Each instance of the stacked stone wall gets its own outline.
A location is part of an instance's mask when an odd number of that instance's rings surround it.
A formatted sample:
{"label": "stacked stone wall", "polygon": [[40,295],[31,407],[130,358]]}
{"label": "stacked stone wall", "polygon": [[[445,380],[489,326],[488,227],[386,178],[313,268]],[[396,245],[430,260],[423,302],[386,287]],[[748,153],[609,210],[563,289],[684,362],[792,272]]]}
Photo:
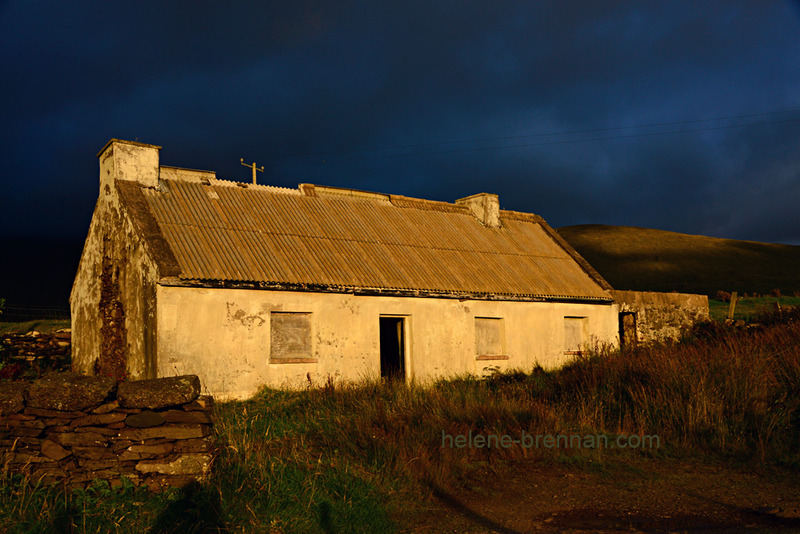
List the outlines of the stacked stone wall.
{"label": "stacked stone wall", "polygon": [[199,378],[192,375],[151,380],[117,382],[110,378],[84,376],[70,373],[53,373],[31,382],[0,382],[0,466],[5,474],[24,474],[34,482],[63,483],[70,487],[85,487],[96,479],[106,479],[114,486],[120,485],[124,476],[137,486],[143,484],[156,491],[168,486],[183,486],[193,481],[202,480],[209,474],[213,456],[213,398],[199,395]]}
{"label": "stacked stone wall", "polygon": [[30,378],[43,375],[47,372],[68,370],[70,365],[70,356],[71,334],[70,329],[62,329],[52,333],[42,333],[35,331],[31,331],[25,334],[10,333],[0,334],[0,362],[2,366],[0,370],[0,380],[15,380],[23,377]]}

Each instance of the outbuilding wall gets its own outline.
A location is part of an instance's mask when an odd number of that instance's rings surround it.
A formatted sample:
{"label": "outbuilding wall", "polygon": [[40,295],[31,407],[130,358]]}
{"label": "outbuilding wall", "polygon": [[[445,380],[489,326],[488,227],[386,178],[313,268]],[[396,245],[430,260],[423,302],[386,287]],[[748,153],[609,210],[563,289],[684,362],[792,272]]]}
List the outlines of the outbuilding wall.
{"label": "outbuilding wall", "polygon": [[[479,375],[497,369],[530,369],[537,363],[548,369],[561,365],[573,356],[565,353],[564,317],[584,317],[587,346],[594,341],[617,344],[617,306],[612,304],[584,304],[443,299],[261,290],[157,286],[158,376],[193,374],[199,375],[203,391],[219,398],[247,398],[264,385],[275,387],[303,387],[309,384],[320,384],[331,378],[336,381],[356,381],[380,376],[379,317],[384,316],[404,317],[407,379],[423,382],[436,378],[470,373]],[[316,363],[270,363],[271,345],[270,316],[271,312],[303,312],[311,314],[312,350]],[[504,359],[477,360],[475,342],[475,317],[501,318],[502,322]]]}
{"label": "outbuilding wall", "polygon": [[611,293],[618,305],[620,313],[629,313],[635,316],[636,339],[629,341],[648,342],[654,342],[677,341],[685,331],[697,323],[709,320],[709,305],[707,295],[653,292],[612,290]]}

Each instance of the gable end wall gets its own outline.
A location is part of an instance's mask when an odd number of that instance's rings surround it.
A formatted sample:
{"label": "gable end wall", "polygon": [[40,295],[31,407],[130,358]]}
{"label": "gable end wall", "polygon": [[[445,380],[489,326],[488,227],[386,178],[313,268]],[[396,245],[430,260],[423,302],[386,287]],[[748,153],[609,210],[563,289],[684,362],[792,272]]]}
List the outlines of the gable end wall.
{"label": "gable end wall", "polygon": [[[156,378],[156,355],[155,306],[157,266],[148,254],[139,233],[121,204],[116,187],[103,187],[96,205],[70,297],[72,332],[72,370],[84,374],[123,375],[130,379]],[[101,176],[108,164],[101,159]]]}

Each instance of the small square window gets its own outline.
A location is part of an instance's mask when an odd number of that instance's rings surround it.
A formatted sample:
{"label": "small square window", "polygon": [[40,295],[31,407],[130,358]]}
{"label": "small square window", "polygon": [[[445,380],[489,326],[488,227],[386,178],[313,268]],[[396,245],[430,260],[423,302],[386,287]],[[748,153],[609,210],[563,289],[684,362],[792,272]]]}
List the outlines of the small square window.
{"label": "small square window", "polygon": [[314,363],[318,361],[313,355],[312,346],[311,321],[311,313],[272,312],[270,316],[271,344],[270,363]]}
{"label": "small square window", "polygon": [[475,345],[476,355],[478,360],[507,360],[509,356],[505,355],[504,338],[504,327],[502,318],[491,318],[475,317]]}

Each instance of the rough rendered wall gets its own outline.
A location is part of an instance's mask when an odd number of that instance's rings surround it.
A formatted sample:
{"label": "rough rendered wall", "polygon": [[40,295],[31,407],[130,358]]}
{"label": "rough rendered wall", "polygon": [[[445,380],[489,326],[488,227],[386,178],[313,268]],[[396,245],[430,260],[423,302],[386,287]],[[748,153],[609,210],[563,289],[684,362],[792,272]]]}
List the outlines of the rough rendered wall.
{"label": "rough rendered wall", "polygon": [[94,374],[95,364],[100,348],[100,334],[101,324],[99,308],[100,294],[100,274],[102,258],[102,244],[101,219],[98,213],[100,206],[96,206],[74,284],[72,288],[70,299],[71,319],[71,331],[75,334],[72,343],[72,369],[76,372],[83,374]]}
{"label": "rough rendered wall", "polygon": [[619,313],[632,312],[636,314],[636,321],[637,341],[642,342],[678,340],[686,329],[697,323],[709,320],[709,306],[707,296],[692,294],[626,291],[612,290],[612,295],[619,306]]}
{"label": "rough rendered wall", "polygon": [[[198,374],[204,392],[219,398],[243,398],[252,395],[263,385],[275,387],[304,387],[310,383],[319,384],[328,379],[353,381],[380,376],[380,315],[405,317],[406,376],[419,381],[465,373],[482,374],[493,369],[530,369],[537,364],[551,368],[563,364],[573,356],[565,354],[564,317],[586,317],[587,342],[617,343],[617,309],[615,305],[603,305],[484,301],[461,301],[453,299],[410,298],[235,289],[212,289],[160,286],[157,291],[158,307],[158,376]],[[271,344],[270,325],[271,312],[302,312],[311,314],[312,349],[315,362],[270,363]],[[502,318],[504,359],[481,360],[476,353],[475,317]]]}
{"label": "rough rendered wall", "polygon": [[157,269],[146,253],[142,243],[130,219],[121,206],[113,178],[113,161],[109,158],[101,160],[101,188],[80,262],[70,299],[73,339],[72,355],[74,371],[84,374],[111,376],[117,379],[130,378],[134,379],[155,378],[155,289]]}

